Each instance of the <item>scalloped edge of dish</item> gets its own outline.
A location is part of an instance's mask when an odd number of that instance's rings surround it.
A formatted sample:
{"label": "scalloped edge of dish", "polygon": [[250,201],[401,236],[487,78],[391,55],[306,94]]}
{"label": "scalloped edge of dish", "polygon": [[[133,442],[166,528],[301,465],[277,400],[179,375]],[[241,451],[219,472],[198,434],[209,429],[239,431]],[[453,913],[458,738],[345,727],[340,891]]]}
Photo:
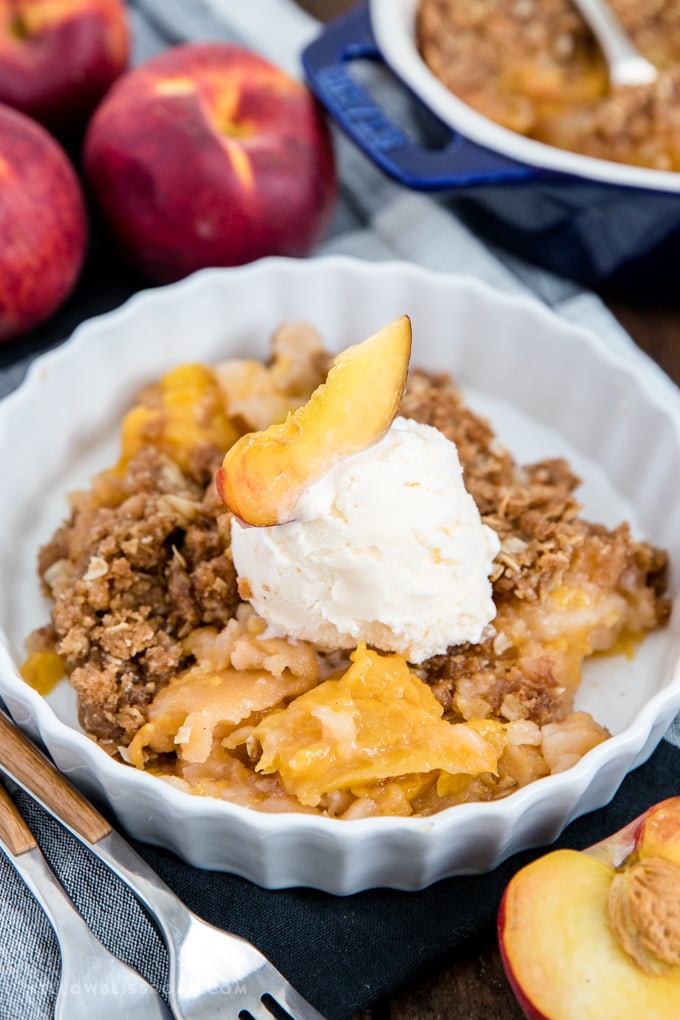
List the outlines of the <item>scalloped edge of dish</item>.
{"label": "scalloped edge of dish", "polygon": [[[135,838],[169,848],[197,867],[234,872],[264,887],[308,886],[340,895],[378,886],[414,891],[449,875],[487,872],[516,851],[550,843],[574,817],[604,805],[613,795],[628,771],[647,759],[680,709],[680,673],[676,658],[662,686],[642,708],[631,725],[588,753],[574,768],[531,784],[499,801],[461,805],[426,818],[377,818],[349,822],[309,815],[266,814],[215,799],[193,796],[115,761],[84,734],[60,721],[47,702],[23,683],[12,659],[5,635],[0,646],[0,692],[16,722],[44,743],[61,769],[87,794],[111,807],[123,828]],[[180,306],[187,321],[198,322],[205,307],[223,305],[225,290],[244,300],[254,291],[270,292],[280,304],[295,303],[304,294],[327,295],[331,308],[343,306],[342,293],[384,288],[403,304],[409,293],[419,293],[434,309],[455,308],[456,301],[489,304],[502,316],[526,317],[548,335],[561,335],[626,378],[637,394],[668,415],[680,461],[680,396],[671,382],[647,357],[633,348],[626,354],[612,350],[598,337],[557,317],[532,298],[502,294],[476,280],[446,276],[403,263],[365,263],[338,255],[306,261],[269,259],[236,269],[203,271],[175,285],[138,294],[118,310],[83,324],[66,344],[36,360],[22,386],[0,406],[0,444],[16,408],[34,405],[46,383],[57,386],[60,371],[69,376],[73,357],[96,358],[96,345],[136,324],[146,315],[170,315]],[[354,308],[348,318],[364,321],[366,314]],[[371,311],[373,318],[385,302],[384,293]]]}

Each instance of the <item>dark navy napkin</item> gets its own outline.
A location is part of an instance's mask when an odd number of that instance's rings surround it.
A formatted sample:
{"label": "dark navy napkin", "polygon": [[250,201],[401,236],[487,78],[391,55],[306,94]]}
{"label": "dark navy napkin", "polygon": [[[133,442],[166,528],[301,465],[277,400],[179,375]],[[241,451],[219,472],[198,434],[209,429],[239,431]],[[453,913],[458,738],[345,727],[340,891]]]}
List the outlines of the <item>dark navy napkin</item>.
{"label": "dark navy napkin", "polygon": [[[250,939],[329,1020],[342,1020],[455,957],[457,951],[492,931],[502,893],[513,873],[544,850],[526,851],[511,858],[490,874],[446,879],[414,894],[380,888],[341,898],[309,889],[265,890],[232,875],[195,869],[168,852],[135,842],[136,849],[192,909],[210,922]],[[166,953],[153,924],[128,891],[107,869],[21,792],[17,799],[52,865],[93,930],[112,951],[136,968],[163,993],[167,976]],[[0,1017],[4,1020],[40,1020],[51,1015],[59,964],[56,943],[46,920],[5,859],[0,855],[3,930],[0,939]],[[580,818],[568,827],[554,846],[583,849],[624,825],[651,804],[680,792],[680,750],[664,740],[648,762],[630,774],[609,806]]]}

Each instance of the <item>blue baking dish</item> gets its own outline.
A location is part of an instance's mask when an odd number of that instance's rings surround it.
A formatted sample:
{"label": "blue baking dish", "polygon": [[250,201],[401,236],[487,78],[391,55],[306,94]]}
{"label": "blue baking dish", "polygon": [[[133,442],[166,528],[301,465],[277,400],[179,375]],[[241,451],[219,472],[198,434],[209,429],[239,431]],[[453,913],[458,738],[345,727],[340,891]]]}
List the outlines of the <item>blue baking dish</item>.
{"label": "blue baking dish", "polygon": [[[677,294],[677,267],[680,256],[680,174],[625,165],[571,153],[515,134],[483,117],[449,92],[431,73],[418,54],[414,39],[414,19],[418,0],[367,0],[329,23],[303,52],[302,61],[308,84],[336,123],[384,172],[408,188],[439,193],[479,232],[531,261],[591,287],[643,297],[670,299]],[[407,124],[396,121],[385,100],[394,89],[407,96],[416,121],[409,115]],[[378,69],[381,83],[377,90],[366,79],[365,66]],[[421,126],[415,137],[412,128],[414,121]]]}

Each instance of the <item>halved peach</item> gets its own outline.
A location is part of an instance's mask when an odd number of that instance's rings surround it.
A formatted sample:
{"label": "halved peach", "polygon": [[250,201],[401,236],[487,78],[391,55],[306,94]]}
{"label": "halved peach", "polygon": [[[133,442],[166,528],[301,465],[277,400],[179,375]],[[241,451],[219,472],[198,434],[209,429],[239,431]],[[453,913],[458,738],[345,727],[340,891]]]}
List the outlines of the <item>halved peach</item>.
{"label": "halved peach", "polygon": [[361,343],[348,348],[336,357],[324,383],[315,390],[307,403],[288,416],[285,422],[245,435],[228,450],[216,479],[218,493],[229,509],[247,524],[258,526],[276,525],[292,519],[296,503],[304,491],[343,458],[369,448],[386,434],[397,412],[407,377],[411,346],[411,325],[408,316],[402,316]]}
{"label": "halved peach", "polygon": [[645,815],[639,828],[636,839],[637,852],[642,857],[661,857],[674,863],[680,868],[680,798],[672,798],[660,804],[653,810]]}
{"label": "halved peach", "polygon": [[640,1017],[673,1020],[680,1015],[680,796],[654,806],[621,830],[585,852],[559,850],[543,856],[516,873],[503,895],[498,920],[499,945],[505,970],[516,997],[526,1016],[534,1020],[626,1020]]}

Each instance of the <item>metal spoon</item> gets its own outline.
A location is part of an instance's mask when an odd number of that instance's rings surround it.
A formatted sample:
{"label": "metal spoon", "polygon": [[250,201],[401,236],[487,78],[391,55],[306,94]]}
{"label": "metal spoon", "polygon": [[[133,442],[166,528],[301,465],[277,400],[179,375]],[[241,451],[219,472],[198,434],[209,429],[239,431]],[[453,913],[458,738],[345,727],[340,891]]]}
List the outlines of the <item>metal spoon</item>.
{"label": "metal spoon", "polygon": [[639,53],[605,0],[573,0],[601,46],[609,66],[610,83],[614,86],[620,86],[650,84],[657,78],[658,72],[656,67]]}

